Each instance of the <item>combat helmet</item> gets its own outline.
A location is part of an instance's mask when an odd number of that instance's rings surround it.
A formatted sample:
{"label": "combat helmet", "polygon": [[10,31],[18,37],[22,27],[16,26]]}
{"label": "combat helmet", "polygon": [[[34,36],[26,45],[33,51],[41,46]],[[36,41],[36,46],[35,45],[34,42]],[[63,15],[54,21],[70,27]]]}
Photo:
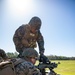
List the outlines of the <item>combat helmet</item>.
{"label": "combat helmet", "polygon": [[41,26],[41,22],[42,23],[40,18],[35,16],[33,17],[32,17],[29,23],[30,25],[34,27],[38,30],[39,30]]}
{"label": "combat helmet", "polygon": [[4,50],[2,49],[0,49],[0,57],[4,58],[2,59],[7,59],[8,58]]}
{"label": "combat helmet", "polygon": [[38,53],[35,49],[31,48],[26,48],[28,49],[23,50],[22,57],[26,58],[29,57],[38,57]]}

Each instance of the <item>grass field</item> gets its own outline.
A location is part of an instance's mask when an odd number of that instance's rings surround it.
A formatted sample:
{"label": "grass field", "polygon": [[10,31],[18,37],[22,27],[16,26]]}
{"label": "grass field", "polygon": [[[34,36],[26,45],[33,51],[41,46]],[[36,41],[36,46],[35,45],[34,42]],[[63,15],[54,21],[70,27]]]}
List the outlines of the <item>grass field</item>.
{"label": "grass field", "polygon": [[54,69],[56,73],[57,73],[61,75],[75,75],[75,60],[59,60],[61,61],[57,60],[59,61],[51,61],[54,62],[60,62],[60,63],[57,68]]}

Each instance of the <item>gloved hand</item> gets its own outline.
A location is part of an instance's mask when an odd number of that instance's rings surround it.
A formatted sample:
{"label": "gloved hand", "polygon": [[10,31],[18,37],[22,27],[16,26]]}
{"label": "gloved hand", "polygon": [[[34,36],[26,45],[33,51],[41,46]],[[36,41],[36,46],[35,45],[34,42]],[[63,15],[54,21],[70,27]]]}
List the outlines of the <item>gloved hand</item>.
{"label": "gloved hand", "polygon": [[48,58],[43,54],[41,55],[40,56],[39,62],[41,62],[45,64],[49,64],[50,62]]}
{"label": "gloved hand", "polygon": [[39,55],[44,55],[44,50],[43,50],[39,52],[41,54]]}

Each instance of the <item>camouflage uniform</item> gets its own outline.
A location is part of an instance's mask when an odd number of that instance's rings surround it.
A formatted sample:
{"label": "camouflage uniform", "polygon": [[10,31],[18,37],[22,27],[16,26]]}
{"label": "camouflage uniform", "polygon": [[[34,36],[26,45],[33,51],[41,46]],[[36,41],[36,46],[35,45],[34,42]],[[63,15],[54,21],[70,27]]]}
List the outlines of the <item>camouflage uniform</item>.
{"label": "camouflage uniform", "polygon": [[22,54],[22,59],[21,57],[19,61],[24,61],[19,64],[15,66],[15,70],[17,75],[41,75],[40,71],[36,68],[35,67],[30,61],[30,58],[28,57],[38,57],[38,55],[37,51],[32,48],[29,48],[25,50],[24,51]]}
{"label": "camouflage uniform", "polygon": [[40,71],[39,70],[35,68],[33,64],[29,62],[24,60],[25,61],[16,66],[15,71],[16,69],[16,74],[19,75],[41,75]]}
{"label": "camouflage uniform", "polygon": [[[38,17],[33,17],[28,24],[25,25],[25,24],[21,26],[16,30],[14,35],[13,38],[14,43],[17,51],[20,53],[24,50],[22,49],[29,48],[36,48],[37,47],[36,43],[38,43],[39,48],[39,52],[43,51],[44,53],[44,40],[42,35],[40,31],[41,21]],[[35,34],[31,32],[30,28],[30,24],[31,26],[35,26],[37,29],[37,32]],[[37,23],[40,22],[40,25]],[[37,25],[35,25],[35,24],[36,24]]]}

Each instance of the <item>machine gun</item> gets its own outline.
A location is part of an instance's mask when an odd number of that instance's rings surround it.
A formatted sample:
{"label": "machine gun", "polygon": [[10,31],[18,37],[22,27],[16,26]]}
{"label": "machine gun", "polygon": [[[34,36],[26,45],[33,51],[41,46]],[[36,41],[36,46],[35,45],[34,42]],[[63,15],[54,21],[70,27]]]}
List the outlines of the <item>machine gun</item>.
{"label": "machine gun", "polygon": [[[38,66],[35,67],[38,68],[42,74],[43,75],[60,75],[56,73],[55,73],[53,69],[56,68],[57,68],[58,64],[61,64],[59,63],[54,63],[56,62],[52,63],[50,62],[48,58],[44,55],[40,55],[39,63]],[[45,69],[48,68],[50,72],[46,72]]]}

